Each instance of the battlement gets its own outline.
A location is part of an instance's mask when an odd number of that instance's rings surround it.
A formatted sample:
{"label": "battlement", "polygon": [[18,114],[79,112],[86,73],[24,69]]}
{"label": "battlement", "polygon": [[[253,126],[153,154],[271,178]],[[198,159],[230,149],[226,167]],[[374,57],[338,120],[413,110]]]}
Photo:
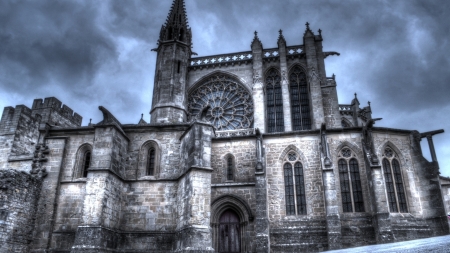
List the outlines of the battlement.
{"label": "battlement", "polygon": [[35,117],[32,116],[32,110],[26,106],[24,105],[17,105],[15,108],[10,106],[4,108],[2,116],[0,123],[0,134],[13,134],[15,131],[21,115],[23,114],[28,116],[29,117],[34,119]]}
{"label": "battlement", "polygon": [[50,108],[58,112],[59,114],[73,123],[78,126],[81,126],[82,121],[82,117],[77,113],[73,113],[75,112],[69,107],[67,105],[63,105],[61,101],[54,97],[49,97],[44,99],[36,99],[33,101],[32,110],[40,110]]}

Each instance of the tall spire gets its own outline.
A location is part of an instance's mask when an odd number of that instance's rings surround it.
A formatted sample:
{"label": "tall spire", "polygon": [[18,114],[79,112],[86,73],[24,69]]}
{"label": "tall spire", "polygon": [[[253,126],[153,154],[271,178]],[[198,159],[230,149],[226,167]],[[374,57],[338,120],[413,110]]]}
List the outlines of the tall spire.
{"label": "tall spire", "polygon": [[174,0],[167,18],[165,24],[162,26],[160,34],[159,42],[172,41],[179,41],[183,42],[187,44],[191,44],[191,38],[192,36],[190,26],[189,28],[184,1],[185,0]]}

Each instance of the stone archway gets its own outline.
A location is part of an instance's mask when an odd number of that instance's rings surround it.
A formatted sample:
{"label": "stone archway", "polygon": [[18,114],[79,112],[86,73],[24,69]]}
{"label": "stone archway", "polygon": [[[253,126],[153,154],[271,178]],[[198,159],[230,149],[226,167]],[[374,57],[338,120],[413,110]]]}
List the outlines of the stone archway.
{"label": "stone archway", "polygon": [[[235,195],[224,195],[211,202],[211,222],[213,247],[216,252],[248,252],[250,247],[250,235],[248,231],[248,226],[250,221],[253,221],[254,218],[250,208],[246,201]],[[231,236],[235,236],[232,238],[238,238],[238,242],[239,246],[238,251],[221,251],[219,250],[229,250],[230,247],[226,248],[220,247],[224,244],[220,244],[221,240],[231,240]],[[226,232],[231,233],[239,232],[236,234],[226,236],[226,234],[222,235],[221,232]],[[227,228],[226,225],[231,226],[229,225],[235,226],[230,229],[230,227]],[[236,247],[230,249],[235,250]]]}
{"label": "stone archway", "polygon": [[241,239],[241,235],[240,233],[241,229],[240,224],[240,220],[237,214],[233,210],[229,209],[221,214],[219,221],[218,246],[217,251],[220,253],[238,253],[242,251],[240,251]]}

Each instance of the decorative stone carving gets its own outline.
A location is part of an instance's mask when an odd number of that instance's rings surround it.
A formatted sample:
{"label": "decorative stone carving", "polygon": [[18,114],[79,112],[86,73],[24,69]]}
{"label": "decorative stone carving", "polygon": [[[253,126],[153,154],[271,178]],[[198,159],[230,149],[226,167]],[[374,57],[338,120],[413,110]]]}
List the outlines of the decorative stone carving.
{"label": "decorative stone carving", "polygon": [[251,127],[253,123],[253,104],[252,97],[247,90],[240,85],[237,81],[225,75],[219,74],[210,78],[206,82],[191,93],[188,103],[189,113],[193,116],[197,115],[209,106],[208,110],[204,112],[203,120],[212,123],[217,130],[224,130],[245,129]]}

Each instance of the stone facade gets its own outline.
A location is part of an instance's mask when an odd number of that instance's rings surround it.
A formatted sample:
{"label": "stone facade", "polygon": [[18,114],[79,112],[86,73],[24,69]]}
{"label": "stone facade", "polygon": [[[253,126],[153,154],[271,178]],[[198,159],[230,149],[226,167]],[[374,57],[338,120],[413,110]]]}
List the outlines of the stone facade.
{"label": "stone facade", "polygon": [[[23,105],[5,108],[0,124],[0,247],[1,252],[159,252],[312,252],[407,240],[449,234],[447,213],[450,212],[450,191],[448,178],[439,177],[439,167],[431,138],[444,130],[421,133],[416,131],[375,127],[370,104],[362,109],[356,96],[350,104],[338,104],[336,77],[326,77],[324,58],[340,53],[322,51],[322,33],[314,34],[307,23],[302,44],[288,46],[280,30],[276,48],[265,49],[256,32],[249,51],[193,58],[191,34],[183,1],[175,0],[166,23],[162,27],[157,49],[157,61],[150,124],[141,119],[137,124],[122,124],[103,106],[98,107],[104,116],[101,122],[81,127],[81,116],[55,98],[36,99],[30,108]],[[427,138],[432,156],[431,163],[422,156],[420,141]]]}

